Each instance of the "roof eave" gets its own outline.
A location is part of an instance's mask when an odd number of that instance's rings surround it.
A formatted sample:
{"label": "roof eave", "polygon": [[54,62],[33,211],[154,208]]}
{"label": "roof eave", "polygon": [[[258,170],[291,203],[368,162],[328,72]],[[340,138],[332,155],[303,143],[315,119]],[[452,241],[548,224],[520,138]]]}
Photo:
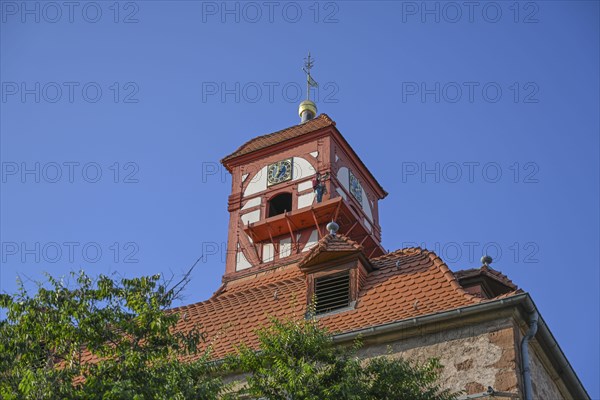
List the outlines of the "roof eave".
{"label": "roof eave", "polygon": [[342,143],[348,148],[351,154],[357,159],[359,163],[364,169],[368,173],[368,178],[373,181],[373,185],[380,199],[383,199],[388,196],[389,193],[385,190],[365,164],[360,157],[355,151],[338,129],[334,124],[333,128],[337,134],[337,137],[341,138]]}
{"label": "roof eave", "polygon": [[492,315],[492,311],[513,307],[523,307],[526,312],[538,311],[539,320],[537,333],[545,344],[544,349],[552,357],[558,361],[557,373],[562,377],[564,383],[577,399],[590,400],[591,398],[548,327],[528,293],[523,293],[500,299],[486,301],[473,305],[466,306],[440,312],[383,324],[344,333],[333,335],[334,342],[341,343],[354,340],[359,337],[366,338],[376,335],[391,333],[396,331],[405,332],[406,329],[432,323],[438,323],[481,313]]}
{"label": "roof eave", "polygon": [[221,159],[221,163],[231,174],[235,166],[246,163],[260,157],[271,153],[274,147],[287,147],[291,144],[293,146],[308,141],[313,140],[317,137],[326,134],[327,131],[331,129],[333,125],[328,125],[311,131],[299,136],[293,137],[271,145],[239,155],[231,157],[231,155]]}

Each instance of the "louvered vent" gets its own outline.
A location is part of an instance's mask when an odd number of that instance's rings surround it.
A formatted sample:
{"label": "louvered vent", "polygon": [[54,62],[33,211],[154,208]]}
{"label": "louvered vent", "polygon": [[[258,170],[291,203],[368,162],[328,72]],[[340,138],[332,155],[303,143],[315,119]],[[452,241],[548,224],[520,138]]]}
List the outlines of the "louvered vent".
{"label": "louvered vent", "polygon": [[348,307],[350,303],[350,277],[349,273],[332,276],[327,276],[315,279],[316,314],[320,314],[343,308]]}

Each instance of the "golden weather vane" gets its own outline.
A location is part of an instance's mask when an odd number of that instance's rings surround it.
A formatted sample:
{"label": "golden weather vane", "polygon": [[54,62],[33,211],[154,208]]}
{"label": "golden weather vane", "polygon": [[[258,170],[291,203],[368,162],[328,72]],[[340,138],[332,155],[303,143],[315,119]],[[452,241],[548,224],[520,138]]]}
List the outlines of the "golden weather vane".
{"label": "golden weather vane", "polygon": [[311,58],[310,52],[309,52],[307,57],[304,59],[305,61],[303,69],[307,76],[307,100],[310,100],[310,88],[313,87],[318,87],[318,83],[312,78],[311,74],[311,70],[314,65],[314,59]]}

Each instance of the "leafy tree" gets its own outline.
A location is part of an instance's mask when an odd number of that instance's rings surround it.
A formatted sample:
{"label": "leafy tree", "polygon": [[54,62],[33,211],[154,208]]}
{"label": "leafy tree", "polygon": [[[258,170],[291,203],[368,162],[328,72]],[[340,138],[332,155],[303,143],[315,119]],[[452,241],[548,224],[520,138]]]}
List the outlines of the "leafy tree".
{"label": "leafy tree", "polygon": [[[136,400],[165,399],[219,399],[262,398],[272,400],[386,400],[454,400],[456,395],[440,389],[437,382],[441,366],[434,359],[420,366],[402,360],[383,357],[362,361],[356,356],[360,343],[351,348],[335,346],[329,333],[319,327],[315,320],[291,321],[273,320],[271,325],[259,330],[260,351],[242,345],[238,354],[228,357],[224,363],[208,363],[210,354],[201,350],[199,346],[204,339],[199,326],[187,332],[175,331],[179,315],[168,310],[183,288],[186,278],[169,289],[170,283],[159,283],[159,276],[114,280],[102,275],[95,281],[82,272],[72,275],[74,286],[48,276],[46,284],[39,284],[35,295],[30,295],[22,283],[16,295],[0,294],[0,399],[104,399],[109,400],[132,399]],[[248,373],[245,387],[237,393],[222,383],[220,377],[239,370]]]}
{"label": "leafy tree", "polygon": [[240,348],[238,355],[229,359],[230,365],[235,366],[247,373],[246,386],[240,393],[254,398],[265,398],[271,400],[340,400],[344,399],[377,400],[453,400],[458,395],[442,389],[437,382],[441,368],[439,362],[433,359],[421,365],[410,363],[402,359],[383,357],[362,361],[355,354],[361,345],[358,341],[351,349],[334,345],[330,334],[313,320],[301,321],[285,321],[273,320],[272,325],[258,331],[260,351],[255,351],[246,346]]}
{"label": "leafy tree", "polygon": [[[204,339],[198,328],[185,333],[172,330],[180,317],[175,313],[165,312],[180,292],[181,282],[169,289],[167,283],[159,283],[160,276],[145,277],[115,281],[106,276],[101,276],[95,281],[82,272],[71,276],[77,282],[74,288],[49,276],[46,285],[38,284],[37,293],[31,297],[21,282],[17,295],[0,294],[0,399],[193,399],[216,399],[223,386],[207,362],[208,355],[200,351],[198,345]],[[185,356],[196,357],[197,361],[182,363],[180,359]]]}

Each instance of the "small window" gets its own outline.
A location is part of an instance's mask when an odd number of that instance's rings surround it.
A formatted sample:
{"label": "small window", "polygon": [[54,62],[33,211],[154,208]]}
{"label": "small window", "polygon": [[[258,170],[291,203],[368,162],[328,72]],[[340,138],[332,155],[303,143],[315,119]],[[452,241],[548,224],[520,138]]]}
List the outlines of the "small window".
{"label": "small window", "polygon": [[292,210],[292,193],[282,193],[275,196],[269,201],[268,206],[268,217],[272,217]]}
{"label": "small window", "polygon": [[316,278],[314,282],[315,288],[314,292],[316,300],[315,309],[315,314],[321,314],[348,307],[350,304],[350,274],[347,272],[343,274],[337,274],[333,276],[327,276]]}

